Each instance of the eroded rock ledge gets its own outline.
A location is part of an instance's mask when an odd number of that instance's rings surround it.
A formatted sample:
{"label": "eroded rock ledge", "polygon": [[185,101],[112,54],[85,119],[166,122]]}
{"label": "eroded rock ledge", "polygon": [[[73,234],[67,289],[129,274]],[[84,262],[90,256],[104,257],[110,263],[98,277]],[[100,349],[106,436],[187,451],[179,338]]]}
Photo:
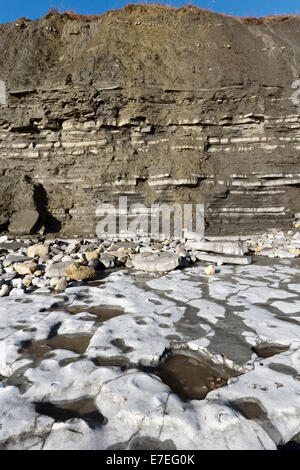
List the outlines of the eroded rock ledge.
{"label": "eroded rock ledge", "polygon": [[24,19],[0,26],[1,78],[6,84],[7,105],[1,105],[0,137],[0,225],[5,231],[12,216],[20,210],[37,210],[40,215],[40,226],[45,225],[48,232],[58,232],[70,236],[90,236],[95,234],[97,220],[94,212],[100,203],[117,203],[119,195],[127,195],[128,203],[141,202],[147,206],[153,203],[205,203],[206,235],[229,235],[258,232],[270,228],[289,229],[300,213],[300,165],[299,161],[300,125],[299,107],[292,102],[292,82],[298,78],[299,46],[299,16],[256,21],[237,19],[190,7],[180,9],[138,5],[83,21],[67,15],[52,14],[34,22]]}

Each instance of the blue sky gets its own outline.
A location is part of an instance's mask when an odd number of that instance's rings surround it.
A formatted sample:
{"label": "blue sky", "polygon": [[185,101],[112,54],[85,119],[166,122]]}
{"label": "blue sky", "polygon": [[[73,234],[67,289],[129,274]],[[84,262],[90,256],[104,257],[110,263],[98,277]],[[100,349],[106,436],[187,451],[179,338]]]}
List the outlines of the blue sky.
{"label": "blue sky", "polygon": [[[39,18],[48,12],[51,7],[56,7],[62,11],[67,10],[72,10],[78,13],[89,14],[99,14],[111,9],[118,9],[129,3],[139,3],[134,0],[130,1],[122,0],[26,0],[12,0],[8,1],[2,0],[0,8],[0,23],[13,21],[23,16],[31,19],[35,19]],[[286,13],[300,13],[300,7],[299,0],[202,0],[195,0],[190,2],[200,7],[207,8],[217,12],[232,14],[240,16],[252,15],[257,16]],[[189,1],[171,0],[164,0],[156,3],[164,3],[169,5],[178,6],[185,5]]]}

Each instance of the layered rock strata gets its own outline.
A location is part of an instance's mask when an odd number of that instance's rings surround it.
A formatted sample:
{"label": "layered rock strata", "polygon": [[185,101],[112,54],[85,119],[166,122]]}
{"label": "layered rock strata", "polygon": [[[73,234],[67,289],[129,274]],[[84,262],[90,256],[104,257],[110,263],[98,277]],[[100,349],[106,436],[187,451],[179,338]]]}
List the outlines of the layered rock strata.
{"label": "layered rock strata", "polygon": [[300,17],[253,19],[238,19],[190,7],[175,9],[159,6],[143,6],[139,5],[93,18],[84,18],[71,15],[50,14],[37,21],[21,20],[0,26],[0,78],[5,84],[7,104],[1,104],[0,133],[0,227],[6,230],[12,217],[20,210],[37,210],[40,214],[40,226],[44,225],[47,231],[72,236],[90,236],[95,234],[97,222],[96,209],[104,203],[118,204],[119,196],[127,196],[128,204],[141,203],[148,207],[156,203],[205,204],[206,235],[229,235],[255,233],[271,228],[289,229],[300,213],[300,116],[293,83],[299,77],[300,40]]}

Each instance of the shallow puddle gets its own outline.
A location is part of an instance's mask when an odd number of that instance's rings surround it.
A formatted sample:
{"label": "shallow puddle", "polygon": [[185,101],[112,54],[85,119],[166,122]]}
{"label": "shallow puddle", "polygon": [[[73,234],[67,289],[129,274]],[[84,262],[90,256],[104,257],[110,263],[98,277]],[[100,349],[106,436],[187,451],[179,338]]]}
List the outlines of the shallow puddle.
{"label": "shallow puddle", "polygon": [[123,371],[134,367],[126,357],[120,356],[115,356],[111,357],[100,357],[90,358],[91,361],[98,367],[118,367]]}
{"label": "shallow puddle", "polygon": [[87,356],[83,355],[79,355],[81,356],[75,357],[67,358],[60,360],[58,364],[60,368],[61,367],[65,367],[70,364],[72,363],[79,362],[87,358]]}
{"label": "shallow puddle", "polygon": [[101,288],[105,286],[106,282],[104,281],[98,280],[94,280],[96,281],[90,281],[86,284],[90,287],[99,287]]}
{"label": "shallow puddle", "polygon": [[298,375],[298,371],[295,369],[289,366],[283,364],[275,363],[271,363],[267,365],[270,369],[280,373],[283,374],[295,377],[295,379]]}
{"label": "shallow puddle", "polygon": [[35,402],[35,411],[40,414],[53,418],[56,422],[64,422],[70,419],[76,418],[80,418],[87,422],[88,425],[92,428],[107,424],[107,420],[98,410],[94,404],[94,400],[90,398],[85,398],[87,399],[83,399],[70,402]]}
{"label": "shallow puddle", "polygon": [[276,344],[277,343],[261,343],[251,348],[252,350],[258,357],[263,358],[268,358],[286,351],[289,349],[289,346]]}
{"label": "shallow puddle", "polygon": [[177,354],[168,358],[155,369],[154,373],[159,376],[164,383],[169,386],[171,390],[185,400],[191,400],[195,399],[200,400],[205,398],[210,391],[226,385],[230,378],[240,375],[240,372],[230,368],[225,365],[213,363],[209,358],[204,356],[196,358],[181,354]]}
{"label": "shallow puddle", "polygon": [[19,353],[28,355],[35,359],[39,359],[47,355],[50,351],[58,349],[69,350],[75,353],[82,354],[84,353],[88,346],[92,335],[84,334],[74,334],[72,335],[58,335],[51,338],[37,341],[24,341],[21,346]]}
{"label": "shallow puddle", "polygon": [[127,346],[125,342],[122,338],[117,338],[111,341],[112,346],[113,345],[119,349],[119,350],[125,354],[130,352],[134,351],[134,348],[130,346]]}
{"label": "shallow puddle", "polygon": [[109,320],[110,319],[124,314],[124,310],[120,307],[111,305],[102,305],[98,306],[90,307],[85,308],[85,306],[75,306],[67,307],[66,309],[69,313],[76,314],[84,312],[86,312],[97,316],[98,321],[104,322]]}

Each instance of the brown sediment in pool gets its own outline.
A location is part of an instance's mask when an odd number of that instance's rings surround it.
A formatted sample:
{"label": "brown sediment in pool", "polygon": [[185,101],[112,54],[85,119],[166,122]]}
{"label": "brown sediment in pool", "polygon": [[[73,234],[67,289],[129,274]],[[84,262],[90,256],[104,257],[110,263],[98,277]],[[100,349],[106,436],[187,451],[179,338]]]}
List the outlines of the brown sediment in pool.
{"label": "brown sediment in pool", "polygon": [[126,370],[131,368],[135,368],[135,365],[131,363],[130,362],[127,357],[121,356],[104,357],[96,356],[98,357],[90,358],[90,360],[98,367],[118,367],[122,369],[120,370]]}
{"label": "brown sediment in pool", "polygon": [[25,354],[35,359],[39,359],[47,355],[51,351],[59,349],[69,350],[75,353],[82,354],[84,353],[88,346],[92,336],[87,334],[75,334],[71,335],[57,335],[49,339],[40,340],[36,341],[24,341],[21,346],[18,352],[22,354]]}
{"label": "brown sediment in pool", "polygon": [[85,355],[81,355],[77,357],[65,358],[63,359],[58,362],[59,367],[65,367],[72,363],[80,362],[81,361],[86,359],[88,357]]}
{"label": "brown sediment in pool", "polygon": [[203,355],[196,358],[182,354],[176,354],[163,361],[153,372],[160,377],[163,382],[170,387],[171,390],[185,400],[199,400],[204,399],[209,392],[213,390],[227,385],[229,379],[238,376],[242,373],[223,364],[214,363],[210,358]]}
{"label": "brown sediment in pool", "polygon": [[107,418],[102,415],[95,405],[93,399],[87,398],[78,400],[59,402],[34,402],[36,413],[50,417],[57,422],[64,422],[70,419],[76,418],[80,418],[87,422],[87,423],[91,428],[107,424]]}
{"label": "brown sediment in pool", "polygon": [[113,340],[112,339],[111,344],[118,348],[121,352],[125,354],[130,352],[134,351],[134,348],[130,346],[126,345],[125,341],[121,338],[117,338]]}
{"label": "brown sediment in pool", "polygon": [[120,307],[111,305],[102,305],[98,306],[94,306],[85,308],[85,306],[75,306],[67,307],[66,309],[69,313],[76,314],[84,312],[92,314],[97,316],[97,320],[103,322],[110,320],[110,319],[125,314],[124,310]]}
{"label": "brown sediment in pool", "polygon": [[261,343],[251,348],[252,350],[258,357],[263,358],[268,358],[286,351],[290,348],[286,345],[282,345],[274,343]]}

